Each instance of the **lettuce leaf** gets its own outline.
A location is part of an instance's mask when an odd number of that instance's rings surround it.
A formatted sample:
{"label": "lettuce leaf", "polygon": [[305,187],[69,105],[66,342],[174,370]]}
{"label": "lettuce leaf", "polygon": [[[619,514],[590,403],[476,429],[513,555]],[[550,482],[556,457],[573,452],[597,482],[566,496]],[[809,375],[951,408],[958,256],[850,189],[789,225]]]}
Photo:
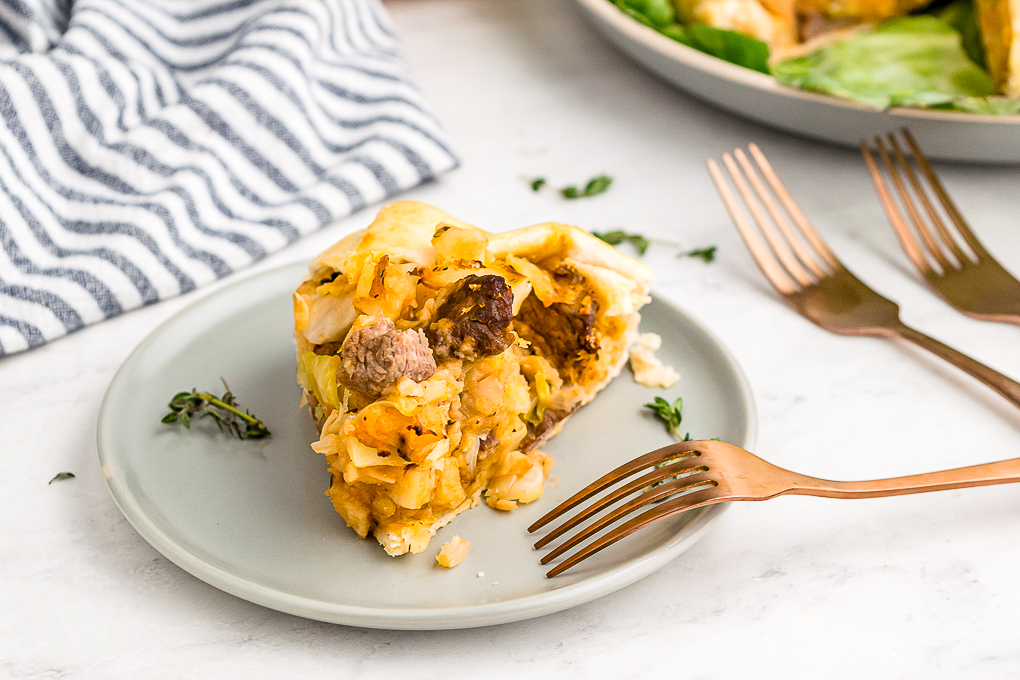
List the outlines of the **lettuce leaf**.
{"label": "lettuce leaf", "polygon": [[667,27],[675,23],[675,10],[670,0],[613,0],[617,7],[640,22],[653,28],[660,29]]}
{"label": "lettuce leaf", "polygon": [[892,20],[873,30],[827,46],[805,56],[786,60],[773,66],[772,72],[779,81],[791,86],[845,97],[879,108],[895,106],[944,106],[962,98],[987,97],[995,94],[994,84],[990,75],[971,60],[963,50],[960,34],[946,23],[932,16],[918,15]]}
{"label": "lettuce leaf", "polygon": [[636,20],[683,44],[728,62],[767,74],[770,72],[768,64],[769,48],[765,43],[753,37],[729,30],[717,28],[703,24],[682,25],[676,22],[675,10],[671,0],[611,0],[619,9]]}
{"label": "lettuce leaf", "polygon": [[962,98],[955,100],[944,108],[951,110],[987,115],[1013,115],[1020,114],[1020,100],[1003,97],[975,97],[971,98]]}
{"label": "lettuce leaf", "polygon": [[704,24],[692,24],[684,26],[678,25],[671,26],[662,31],[666,35],[688,46],[731,63],[767,74],[771,73],[768,64],[769,48],[767,44],[753,37],[733,31],[714,27]]}
{"label": "lettuce leaf", "polygon": [[959,32],[961,36],[962,47],[969,58],[976,64],[986,70],[988,66],[980,27],[978,21],[976,5],[973,0],[956,0],[945,6],[936,10],[932,14]]}

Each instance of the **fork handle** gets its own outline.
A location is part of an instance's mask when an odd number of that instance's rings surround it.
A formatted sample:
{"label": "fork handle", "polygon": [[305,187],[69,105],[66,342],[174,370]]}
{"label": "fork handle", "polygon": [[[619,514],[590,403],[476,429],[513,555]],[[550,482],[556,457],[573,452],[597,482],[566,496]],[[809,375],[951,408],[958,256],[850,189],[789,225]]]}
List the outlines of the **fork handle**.
{"label": "fork handle", "polygon": [[983,364],[940,342],[905,325],[901,324],[892,331],[898,336],[932,352],[976,378],[996,391],[1020,409],[1020,383],[1013,380]]}
{"label": "fork handle", "polygon": [[923,474],[866,481],[844,482],[797,476],[796,482],[780,495],[803,495],[850,499],[855,498],[868,498],[912,494],[971,487],[1020,482],[1020,457],[1001,461]]}

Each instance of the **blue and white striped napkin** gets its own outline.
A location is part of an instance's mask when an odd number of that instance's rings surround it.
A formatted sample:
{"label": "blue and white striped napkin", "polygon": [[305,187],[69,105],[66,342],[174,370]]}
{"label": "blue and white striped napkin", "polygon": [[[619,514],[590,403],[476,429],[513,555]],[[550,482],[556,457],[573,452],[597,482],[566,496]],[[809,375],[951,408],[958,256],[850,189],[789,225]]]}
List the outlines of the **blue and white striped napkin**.
{"label": "blue and white striped napkin", "polygon": [[413,80],[379,0],[2,0],[0,12],[0,356],[21,351],[131,309],[183,293],[254,262],[331,221],[432,178],[458,164],[442,130]]}

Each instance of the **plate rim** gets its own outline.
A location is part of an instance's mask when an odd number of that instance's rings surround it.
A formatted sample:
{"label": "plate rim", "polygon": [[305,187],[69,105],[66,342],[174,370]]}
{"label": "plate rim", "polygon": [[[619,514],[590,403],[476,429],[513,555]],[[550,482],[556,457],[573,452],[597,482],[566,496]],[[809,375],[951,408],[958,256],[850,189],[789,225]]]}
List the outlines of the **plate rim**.
{"label": "plate rim", "polygon": [[[324,602],[264,585],[248,578],[239,577],[191,552],[166,533],[144,510],[128,488],[120,483],[112,468],[116,465],[115,446],[109,441],[115,422],[110,406],[121,386],[144,352],[165,333],[218,298],[244,287],[260,285],[265,288],[256,298],[261,301],[281,290],[270,283],[293,272],[295,282],[307,266],[305,262],[294,262],[252,274],[208,293],[179,310],[149,333],[128,356],[115,373],[103,397],[97,421],[97,451],[102,473],[115,504],[137,533],[152,547],[187,573],[233,596],[281,612],[323,622],[378,629],[423,630],[456,629],[502,624],[550,614],[588,602],[621,589],[660,569],[697,541],[728,507],[729,503],[709,506],[698,511],[699,515],[668,542],[619,566],[581,581],[547,591],[500,602],[445,608],[377,608]],[[651,297],[681,316],[706,338],[725,362],[735,381],[747,417],[743,446],[752,449],[757,440],[758,415],[751,385],[735,357],[713,332],[679,305],[653,292]]]}
{"label": "plate rim", "polygon": [[792,99],[798,99],[844,109],[874,113],[883,113],[893,117],[918,118],[941,122],[975,123],[1012,126],[1020,125],[1020,114],[993,115],[954,111],[945,111],[907,107],[893,107],[886,109],[870,106],[857,101],[789,87],[780,83],[772,76],[730,63],[673,40],[625,14],[609,0],[574,0],[582,7],[649,49],[696,69],[755,89],[762,90]]}

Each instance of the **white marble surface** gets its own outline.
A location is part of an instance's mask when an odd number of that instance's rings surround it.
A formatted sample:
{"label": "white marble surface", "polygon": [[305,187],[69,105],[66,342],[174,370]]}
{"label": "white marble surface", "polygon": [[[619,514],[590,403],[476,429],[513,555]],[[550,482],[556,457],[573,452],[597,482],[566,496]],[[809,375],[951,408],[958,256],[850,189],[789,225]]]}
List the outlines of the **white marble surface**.
{"label": "white marble surface", "polygon": [[[313,622],[274,612],[224,594],[180,570],[143,542],[114,506],[96,462],[95,423],[103,392],[120,363],[156,325],[216,286],[102,324],[0,364],[0,678],[515,678],[520,676],[602,678],[876,677],[880,678],[1015,677],[1020,666],[1020,580],[1020,487],[1006,486],[865,502],[792,497],[732,508],[702,542],[658,573],[612,596],[545,618],[485,629],[422,633],[361,630]],[[555,219],[598,230],[622,227],[681,242],[686,247],[718,245],[718,260],[710,266],[654,247],[645,258],[657,270],[656,290],[692,312],[724,340],[747,371],[761,415],[758,453],[775,464],[818,476],[848,479],[903,474],[1011,457],[1020,453],[1020,413],[972,379],[912,349],[882,340],[833,336],[797,316],[772,293],[737,238],[704,172],[704,158],[757,140],[838,255],[863,279],[902,304],[904,320],[1010,375],[1020,376],[1019,328],[969,320],[944,305],[918,282],[886,224],[857,154],[756,127],[677,93],[620,56],[587,25],[569,0],[392,0],[388,5],[417,72],[463,157],[462,169],[410,195],[493,231]],[[990,249],[1020,271],[1019,170],[940,165],[944,180]],[[542,175],[555,184],[576,183],[603,171],[617,178],[607,195],[574,203],[528,191],[523,178]],[[371,218],[368,210],[297,244],[241,276],[309,256]],[[77,479],[46,485],[55,473],[67,470]]]}

